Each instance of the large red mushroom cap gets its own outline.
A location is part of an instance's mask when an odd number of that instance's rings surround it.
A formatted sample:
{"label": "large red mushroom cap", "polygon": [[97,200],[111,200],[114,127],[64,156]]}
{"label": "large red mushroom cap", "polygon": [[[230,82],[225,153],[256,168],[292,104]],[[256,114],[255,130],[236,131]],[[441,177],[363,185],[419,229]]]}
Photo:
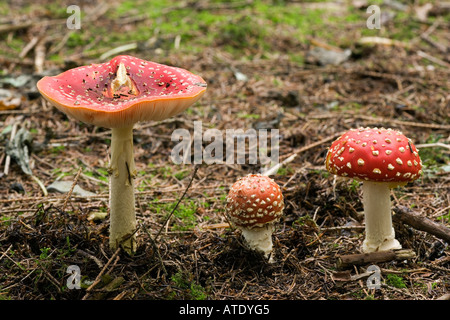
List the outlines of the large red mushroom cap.
{"label": "large red mushroom cap", "polygon": [[392,129],[376,128],[361,128],[350,130],[334,141],[329,149],[326,159],[326,167],[329,172],[340,176],[358,179],[363,181],[390,182],[393,187],[399,185],[415,180],[422,174],[422,163],[416,148],[407,137],[400,132]]}
{"label": "large red mushroom cap", "polygon": [[261,227],[267,224],[276,222],[282,215],[284,208],[284,199],[280,188],[276,182],[267,176],[256,174],[251,174],[237,180],[232,186],[227,197],[226,209],[233,223],[237,226],[247,228]]}
{"label": "large red mushroom cap", "polygon": [[[131,126],[139,121],[163,120],[182,112],[200,98],[206,92],[206,83],[202,78],[183,69],[164,65],[139,59],[131,56],[120,55],[105,63],[79,67],[64,72],[56,76],[42,78],[37,84],[37,88],[45,98],[63,112],[81,121],[103,127],[112,128]],[[116,81],[119,76],[127,80],[120,82]]]}

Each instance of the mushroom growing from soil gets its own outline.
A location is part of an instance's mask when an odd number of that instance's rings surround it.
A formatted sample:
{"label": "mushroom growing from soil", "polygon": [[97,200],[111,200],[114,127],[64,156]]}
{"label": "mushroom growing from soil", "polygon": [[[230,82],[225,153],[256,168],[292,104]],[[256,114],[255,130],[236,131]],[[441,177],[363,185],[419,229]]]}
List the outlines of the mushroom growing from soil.
{"label": "mushroom growing from soil", "polygon": [[144,121],[160,121],[179,114],[197,101],[206,92],[206,83],[202,78],[183,69],[143,60],[130,56],[121,55],[105,63],[74,68],[52,77],[44,77],[37,83],[37,87],[44,98],[61,111],[82,122],[112,129],[111,145],[110,174],[110,247],[115,250],[120,244],[127,253],[134,253],[137,247],[135,235],[136,227],[134,185],[136,170],[133,153],[133,127],[136,123]]}
{"label": "mushroom growing from soil", "polygon": [[328,151],[325,162],[327,170],[333,174],[362,181],[363,203],[364,208],[366,237],[362,246],[362,251],[366,253],[380,251],[385,251],[397,249],[401,249],[401,245],[395,238],[395,234],[392,224],[390,189],[398,186],[402,186],[418,178],[422,173],[422,163],[416,148],[407,137],[400,132],[392,129],[376,128],[361,128],[349,130],[334,141]]}
{"label": "mushroom growing from soil", "polygon": [[266,258],[270,256],[273,247],[272,236],[274,228],[274,223],[278,221],[282,215],[284,208],[284,199],[280,188],[276,182],[267,176],[259,174],[250,174],[237,180],[232,186],[227,197],[226,210],[230,217],[231,222],[240,229],[250,249],[263,253]]}

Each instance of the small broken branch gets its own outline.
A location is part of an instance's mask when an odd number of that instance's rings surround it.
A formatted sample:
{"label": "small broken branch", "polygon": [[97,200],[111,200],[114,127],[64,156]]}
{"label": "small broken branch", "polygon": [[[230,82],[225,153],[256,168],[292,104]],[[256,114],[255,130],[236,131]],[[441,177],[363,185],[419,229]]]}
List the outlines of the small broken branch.
{"label": "small broken branch", "polygon": [[35,46],[35,56],[34,60],[35,68],[36,73],[40,73],[39,74],[43,73],[44,69],[44,65],[46,53],[46,46],[45,48],[46,42],[46,38],[44,37],[39,40]]}
{"label": "small broken branch", "polygon": [[199,166],[197,163],[194,167],[192,175],[190,180],[188,184],[183,193],[168,216],[153,240],[156,244],[158,238],[160,235],[163,229],[169,221],[171,217],[174,213],[178,206],[185,196],[187,192],[191,186],[194,179],[199,168]]}
{"label": "small broken branch", "polygon": [[342,255],[337,257],[336,266],[341,269],[354,265],[365,265],[363,264],[386,262],[394,260],[402,260],[415,258],[416,256],[415,252],[411,250],[407,249],[402,249],[398,250],[393,250],[377,252],[346,255]]}
{"label": "small broken branch", "polygon": [[33,23],[31,22],[23,22],[25,23],[0,25],[0,34],[18,30],[25,29],[33,25]]}
{"label": "small broken branch", "polygon": [[411,44],[404,42],[387,38],[379,37],[373,36],[375,37],[361,37],[358,41],[359,44],[369,44],[391,46],[396,46],[400,47],[409,48],[411,47]]}
{"label": "small broken branch", "polygon": [[276,174],[278,170],[279,169],[287,164],[291,162],[301,153],[309,150],[313,148],[321,145],[335,139],[339,136],[343,134],[343,132],[340,132],[333,135],[320,140],[305,146],[298,149],[287,157],[286,159],[270,168],[262,173],[262,175],[268,176]]}
{"label": "small broken branch", "polygon": [[80,167],[75,177],[71,187],[67,195],[63,204],[62,211],[64,212],[66,208],[68,201],[69,200],[76,185],[79,177],[81,173],[82,169],[81,167]]}
{"label": "small broken branch", "polygon": [[442,296],[436,299],[437,300],[450,300],[450,293],[446,293],[448,294],[445,294]]}
{"label": "small broken branch", "polygon": [[424,231],[437,237],[445,241],[450,244],[450,229],[444,225],[436,222],[415,212],[411,209],[407,207],[403,206],[398,206],[394,208],[393,222],[399,222],[404,223],[418,230]]}
{"label": "small broken branch", "polygon": [[[6,156],[4,171],[4,174],[8,176],[9,170],[11,159],[11,157],[8,153]],[[17,132],[18,122],[15,122],[12,127],[11,132],[10,138],[11,144],[14,139]]]}
{"label": "small broken branch", "polygon": [[126,51],[134,50],[138,48],[138,43],[134,42],[133,43],[125,44],[107,51],[100,56],[100,60],[103,60],[111,56],[113,56]]}
{"label": "small broken branch", "polygon": [[444,61],[429,54],[420,50],[416,53],[421,57],[434,63],[446,68],[450,68],[450,64]]}
{"label": "small broken branch", "polygon": [[104,266],[100,272],[97,276],[93,283],[86,289],[86,293],[82,299],[82,300],[86,300],[89,296],[92,290],[101,280],[103,275],[109,266],[116,258],[121,250],[121,247],[119,246],[111,257],[108,261]]}

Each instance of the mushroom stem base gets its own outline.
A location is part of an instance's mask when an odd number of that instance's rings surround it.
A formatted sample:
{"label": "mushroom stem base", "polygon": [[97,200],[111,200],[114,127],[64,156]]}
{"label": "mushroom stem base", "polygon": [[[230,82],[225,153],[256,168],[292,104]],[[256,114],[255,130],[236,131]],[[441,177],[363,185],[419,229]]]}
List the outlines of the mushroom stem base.
{"label": "mushroom stem base", "polygon": [[392,224],[391,204],[390,195],[390,188],[388,183],[364,181],[362,186],[364,211],[365,217],[365,225],[366,237],[361,248],[364,253],[401,249],[401,245],[395,238],[395,233]]}
{"label": "mushroom stem base", "polygon": [[111,151],[110,178],[110,248],[114,250],[120,245],[126,252],[131,253],[135,252],[136,248],[136,239],[134,233],[136,229],[134,182],[134,178],[136,174],[133,151],[133,127],[128,127],[124,128],[112,128]]}
{"label": "mushroom stem base", "polygon": [[255,227],[251,229],[242,228],[242,233],[246,241],[249,248],[256,251],[263,253],[266,258],[269,258],[273,248],[272,235],[274,227],[273,224],[269,224],[262,227]]}

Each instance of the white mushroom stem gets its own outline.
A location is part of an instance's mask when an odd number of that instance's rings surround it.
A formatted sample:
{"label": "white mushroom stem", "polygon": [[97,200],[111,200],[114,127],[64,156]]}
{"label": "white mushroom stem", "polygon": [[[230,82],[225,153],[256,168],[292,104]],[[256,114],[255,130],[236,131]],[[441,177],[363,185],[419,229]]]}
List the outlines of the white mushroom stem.
{"label": "white mushroom stem", "polygon": [[362,246],[362,251],[366,253],[380,251],[384,251],[396,249],[401,249],[401,245],[395,238],[395,234],[392,224],[390,192],[389,183],[364,181],[362,186],[364,211],[365,217],[365,225],[366,237]]}
{"label": "white mushroom stem", "polygon": [[[263,227],[254,227],[250,229],[246,228],[241,228],[244,237],[250,249],[263,253],[266,258],[270,256],[273,247],[272,236],[273,231],[274,227],[272,223],[264,225]],[[273,260],[271,258],[270,262]]]}
{"label": "white mushroom stem", "polygon": [[134,234],[136,227],[134,184],[134,179],[136,172],[133,151],[133,127],[127,127],[123,128],[112,128],[111,152],[110,175],[110,247],[115,250],[119,244],[128,254],[136,251],[136,242]]}

